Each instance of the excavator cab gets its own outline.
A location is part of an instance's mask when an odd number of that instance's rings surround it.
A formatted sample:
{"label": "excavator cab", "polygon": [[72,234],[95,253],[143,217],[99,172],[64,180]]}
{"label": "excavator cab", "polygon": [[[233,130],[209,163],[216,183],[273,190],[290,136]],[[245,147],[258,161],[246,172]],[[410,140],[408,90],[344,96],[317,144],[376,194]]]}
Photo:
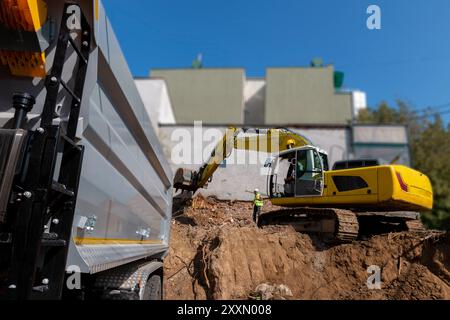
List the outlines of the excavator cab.
{"label": "excavator cab", "polygon": [[270,173],[268,176],[268,193],[271,198],[280,198],[322,196],[324,187],[324,171],[328,169],[328,165],[327,154],[317,148],[310,146],[306,146],[283,151],[277,157],[273,159],[270,165]]}

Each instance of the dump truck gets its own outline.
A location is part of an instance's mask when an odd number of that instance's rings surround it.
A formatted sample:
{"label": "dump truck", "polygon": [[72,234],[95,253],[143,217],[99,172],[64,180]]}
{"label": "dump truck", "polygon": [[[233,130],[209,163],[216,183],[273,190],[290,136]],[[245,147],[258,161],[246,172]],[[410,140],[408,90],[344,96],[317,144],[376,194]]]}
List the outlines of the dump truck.
{"label": "dump truck", "polygon": [[207,161],[197,170],[178,169],[175,174],[173,187],[185,191],[178,198],[187,198],[199,189],[207,187],[221,163],[230,156],[233,149],[270,153],[265,165],[267,169],[267,196],[272,204],[284,208],[265,212],[260,216],[258,222],[260,226],[271,224],[289,224],[299,232],[319,234],[329,241],[348,242],[364,236],[397,231],[418,231],[423,229],[420,219],[420,212],[432,209],[433,203],[433,192],[429,178],[424,174],[406,166],[393,164],[381,165],[375,161],[347,160],[330,170],[327,153],[304,136],[285,128],[253,129],[229,127],[220,141],[216,145]]}
{"label": "dump truck", "polygon": [[58,0],[1,0],[0,5],[0,240],[0,299],[49,299],[72,298],[157,299],[162,297],[163,260],[168,250],[172,204],[172,173],[139,95],[119,44],[100,0],[85,0],[66,2]]}

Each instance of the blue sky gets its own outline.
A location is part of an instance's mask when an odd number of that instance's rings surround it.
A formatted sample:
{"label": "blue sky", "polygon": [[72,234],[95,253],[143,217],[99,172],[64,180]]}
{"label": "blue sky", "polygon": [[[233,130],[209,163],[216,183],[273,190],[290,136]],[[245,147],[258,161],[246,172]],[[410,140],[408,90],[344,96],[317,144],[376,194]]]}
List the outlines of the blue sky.
{"label": "blue sky", "polygon": [[[449,104],[445,110],[450,110],[450,0],[444,0],[343,0],[339,1],[265,0],[134,0],[130,1],[104,0],[104,4],[132,72],[136,76],[147,76],[151,68],[190,67],[192,61],[198,53],[202,52],[205,67],[244,67],[248,77],[264,77],[266,67],[308,65],[313,57],[322,57],[325,63],[333,63],[336,69],[345,72],[345,87],[366,91],[369,105],[373,106],[383,100],[393,103],[397,99],[403,99],[417,108]],[[382,30],[370,30],[366,28],[367,8],[371,3],[381,7]],[[444,119],[450,118],[448,113]]]}

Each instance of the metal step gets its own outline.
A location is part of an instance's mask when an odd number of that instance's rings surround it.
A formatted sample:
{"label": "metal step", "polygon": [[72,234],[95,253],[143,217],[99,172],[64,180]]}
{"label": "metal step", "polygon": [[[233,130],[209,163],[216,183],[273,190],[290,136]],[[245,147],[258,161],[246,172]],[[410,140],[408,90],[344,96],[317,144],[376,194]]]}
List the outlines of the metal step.
{"label": "metal step", "polygon": [[59,239],[59,235],[57,233],[51,232],[50,233],[46,232],[43,235],[41,245],[47,247],[62,247],[66,246],[67,242],[65,240]]}
{"label": "metal step", "polygon": [[72,197],[74,196],[74,192],[66,188],[66,186],[62,184],[55,181],[53,181],[52,186],[52,190],[56,191],[65,195],[70,196],[68,197]]}
{"label": "metal step", "polygon": [[60,239],[52,240],[47,239],[43,239],[41,245],[44,247],[65,247],[66,245],[67,244],[65,240]]}

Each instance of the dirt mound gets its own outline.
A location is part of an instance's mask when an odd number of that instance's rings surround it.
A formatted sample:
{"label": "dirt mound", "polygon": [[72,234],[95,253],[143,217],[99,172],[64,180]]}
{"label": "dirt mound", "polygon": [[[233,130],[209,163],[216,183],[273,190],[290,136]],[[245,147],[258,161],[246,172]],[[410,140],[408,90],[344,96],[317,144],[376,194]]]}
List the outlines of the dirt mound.
{"label": "dirt mound", "polygon": [[[319,239],[298,233],[288,227],[272,226],[261,229],[256,227],[251,220],[252,205],[245,202],[224,202],[213,199],[194,198],[188,207],[176,214],[173,221],[170,251],[165,263],[165,295],[167,299],[245,299],[259,297],[269,297],[289,299],[450,299],[450,235],[431,232],[413,233],[398,233],[376,236],[368,240],[339,245],[330,247]],[[367,272],[378,268],[381,274],[381,289],[368,289],[367,278],[373,274]]]}

